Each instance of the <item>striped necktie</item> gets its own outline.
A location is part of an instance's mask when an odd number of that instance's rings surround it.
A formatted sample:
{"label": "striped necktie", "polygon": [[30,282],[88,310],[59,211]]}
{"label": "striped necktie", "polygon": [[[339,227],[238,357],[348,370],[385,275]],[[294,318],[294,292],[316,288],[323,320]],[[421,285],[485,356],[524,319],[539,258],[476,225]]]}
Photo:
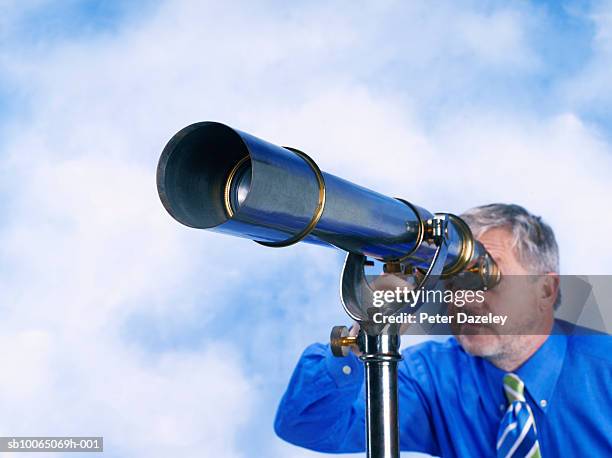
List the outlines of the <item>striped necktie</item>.
{"label": "striped necktie", "polygon": [[524,394],[525,386],[523,381],[516,374],[509,373],[504,376],[504,389],[509,405],[503,418],[502,419],[497,438],[497,454],[498,458],[524,457],[531,458],[541,458],[541,454],[537,437],[537,432],[534,417],[531,408],[527,403]]}

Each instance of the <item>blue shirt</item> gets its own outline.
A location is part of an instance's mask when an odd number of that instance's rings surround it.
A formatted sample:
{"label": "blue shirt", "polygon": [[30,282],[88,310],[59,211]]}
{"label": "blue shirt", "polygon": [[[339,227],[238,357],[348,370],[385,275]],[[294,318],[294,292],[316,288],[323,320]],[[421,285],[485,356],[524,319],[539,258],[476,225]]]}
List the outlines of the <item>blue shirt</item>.
{"label": "blue shirt", "polygon": [[[503,377],[505,373],[484,359],[467,354],[453,337],[445,342],[426,342],[403,351],[403,359],[399,364],[399,422],[401,450],[422,452],[444,457],[463,456],[496,456],[496,437],[507,403],[503,390]],[[525,382],[527,400],[534,413],[541,453],[544,458],[566,456],[612,457],[612,337],[605,335],[551,335],[532,357],[514,372]],[[323,452],[361,452],[365,450],[364,396],[362,363],[352,353],[344,358],[333,357],[328,345],[314,344],[305,350],[295,370],[277,413],[274,430],[280,437],[296,445]]]}

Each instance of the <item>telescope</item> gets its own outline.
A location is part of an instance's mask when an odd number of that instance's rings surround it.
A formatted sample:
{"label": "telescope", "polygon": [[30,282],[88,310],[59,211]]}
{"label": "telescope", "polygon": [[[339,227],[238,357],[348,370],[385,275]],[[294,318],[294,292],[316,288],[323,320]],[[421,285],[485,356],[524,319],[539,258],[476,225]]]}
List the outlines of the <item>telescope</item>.
{"label": "telescope", "polygon": [[[499,269],[482,244],[475,239],[466,223],[459,217],[446,213],[432,213],[404,199],[389,197],[320,170],[315,161],[299,149],[278,146],[218,122],[199,122],[186,127],[173,136],[162,152],[157,169],[157,188],[162,203],[171,216],[184,225],[251,239],[266,247],[286,247],[302,241],[347,251],[341,282],[341,301],[347,314],[362,325],[358,336],[350,336],[347,327],[337,326],[331,332],[331,346],[335,356],[345,356],[351,344],[361,348],[366,376],[366,411],[367,457],[399,457],[399,438],[397,422],[397,363],[401,358],[399,351],[399,328],[377,325],[370,320],[373,308],[363,290],[372,292],[365,275],[365,267],[377,261],[383,264],[384,273],[413,277],[416,288],[432,289],[439,280],[467,274],[471,275],[473,288],[493,288],[500,280]],[[401,306],[384,313],[397,314],[404,312]],[[411,304],[412,312],[421,304]]]}

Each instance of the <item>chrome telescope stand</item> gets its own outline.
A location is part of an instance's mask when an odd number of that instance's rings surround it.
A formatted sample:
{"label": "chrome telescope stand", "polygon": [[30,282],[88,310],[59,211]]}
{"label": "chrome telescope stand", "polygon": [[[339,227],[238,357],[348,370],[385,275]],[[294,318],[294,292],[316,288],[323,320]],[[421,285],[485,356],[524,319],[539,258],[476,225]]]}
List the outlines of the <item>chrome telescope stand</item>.
{"label": "chrome telescope stand", "polygon": [[400,343],[400,336],[395,334],[372,336],[365,334],[364,339],[364,352],[361,357],[365,368],[366,398],[366,417],[367,439],[366,448],[368,457],[399,457],[398,392],[398,363],[401,358],[399,351]]}
{"label": "chrome telescope stand", "polygon": [[[344,309],[351,318],[361,324],[358,336],[350,336],[348,328],[344,326],[337,326],[332,329],[330,340],[331,349],[335,356],[347,356],[351,346],[357,346],[362,353],[360,357],[364,364],[365,376],[366,447],[366,457],[371,458],[400,458],[398,414],[398,363],[402,358],[400,352],[400,330],[398,325],[375,325],[369,316],[371,312],[381,310],[373,307],[370,299],[373,291],[366,280],[364,269],[367,261],[364,255],[347,254],[342,275],[341,296]],[[434,286],[442,272],[447,254],[446,219],[440,218],[431,221],[431,240],[438,246],[427,271],[418,283],[417,288],[429,289]],[[392,315],[402,313],[403,308],[385,311]],[[413,304],[409,310],[414,311],[422,304]]]}

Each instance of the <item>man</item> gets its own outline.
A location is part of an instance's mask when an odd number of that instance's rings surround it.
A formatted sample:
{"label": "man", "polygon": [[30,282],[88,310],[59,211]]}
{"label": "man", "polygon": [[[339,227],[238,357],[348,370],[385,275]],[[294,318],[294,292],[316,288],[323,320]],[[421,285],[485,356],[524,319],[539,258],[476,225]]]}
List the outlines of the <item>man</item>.
{"label": "man", "polygon": [[[430,341],[404,350],[399,367],[399,424],[401,449],[446,457],[459,456],[544,456],[612,456],[612,339],[607,335],[567,335],[553,317],[558,297],[559,251],[552,229],[539,218],[517,205],[493,204],[472,209],[462,216],[497,263],[502,273],[501,285],[486,294],[485,302],[466,305],[470,314],[500,313],[503,307],[512,308],[512,316],[521,316],[520,333],[500,332],[492,326],[484,332],[459,332],[444,343]],[[294,444],[318,451],[336,453],[365,451],[363,372],[361,363],[353,353],[343,359],[332,356],[328,345],[314,344],[306,349],[297,366],[277,412],[275,430],[280,437]],[[511,278],[530,278],[531,286],[523,288],[507,287]]]}

